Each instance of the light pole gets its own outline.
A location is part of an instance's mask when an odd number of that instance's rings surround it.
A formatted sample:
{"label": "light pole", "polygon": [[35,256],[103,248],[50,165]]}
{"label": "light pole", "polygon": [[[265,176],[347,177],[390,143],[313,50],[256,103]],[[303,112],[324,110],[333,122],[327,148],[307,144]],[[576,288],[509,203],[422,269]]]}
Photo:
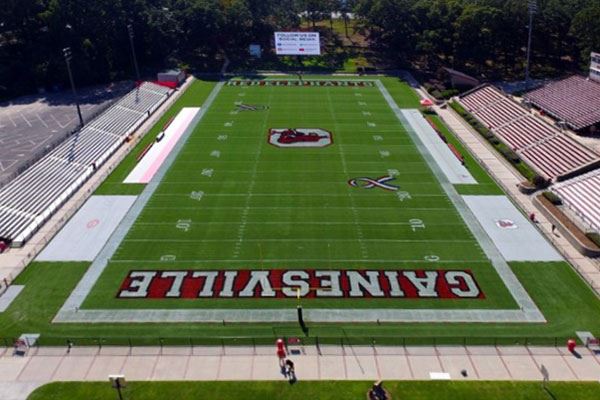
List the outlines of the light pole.
{"label": "light pole", "polygon": [[533,15],[538,11],[536,0],[529,0],[528,3],[529,22],[528,29],[528,36],[526,68],[525,85],[527,90],[529,89],[530,81],[530,65],[531,45],[532,37],[533,19]]}
{"label": "light pole", "polygon": [[84,124],[81,112],[76,89],[71,69],[70,63],[72,59],[72,53],[70,47],[63,48],[63,53],[67,67],[68,73],[73,94],[79,120],[81,128]]}
{"label": "light pole", "polygon": [[134,44],[134,33],[132,24],[128,24],[127,27],[130,44],[131,48],[135,71],[138,82],[141,80],[138,66],[136,54]]}

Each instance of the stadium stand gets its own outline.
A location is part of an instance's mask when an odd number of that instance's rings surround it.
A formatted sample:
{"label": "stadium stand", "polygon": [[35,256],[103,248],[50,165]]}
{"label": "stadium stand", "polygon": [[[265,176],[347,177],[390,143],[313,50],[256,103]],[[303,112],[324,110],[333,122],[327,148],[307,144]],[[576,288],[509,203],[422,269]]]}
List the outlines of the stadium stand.
{"label": "stadium stand", "polygon": [[551,190],[556,193],[569,208],[596,231],[600,231],[600,169],[555,185]]}
{"label": "stadium stand", "polygon": [[139,127],[170,95],[171,89],[151,83],[145,82],[129,93],[98,117],[45,156],[13,181],[0,190],[0,240],[8,241],[15,247],[23,245],[37,230],[123,143],[127,137]]}
{"label": "stadium stand", "polygon": [[460,98],[460,102],[498,137],[513,149],[541,175],[549,179],[564,179],[591,169],[600,164],[600,158],[596,153],[582,145],[559,130],[541,119],[532,115],[525,109],[497,89],[489,85],[484,85],[466,93]]}
{"label": "stadium stand", "polygon": [[588,79],[582,76],[576,75],[565,79],[545,85],[541,88],[525,94],[524,99],[551,116],[566,123],[569,128],[577,131],[591,126],[600,123],[600,83]]}

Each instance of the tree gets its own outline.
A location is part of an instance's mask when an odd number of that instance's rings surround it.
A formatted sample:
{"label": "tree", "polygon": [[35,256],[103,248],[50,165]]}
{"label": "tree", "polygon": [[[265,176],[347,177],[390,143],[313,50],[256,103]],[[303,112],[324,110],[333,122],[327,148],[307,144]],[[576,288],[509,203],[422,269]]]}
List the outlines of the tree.
{"label": "tree", "polygon": [[587,64],[589,57],[591,51],[600,52],[600,4],[596,4],[588,7],[582,10],[575,15],[571,23],[570,32],[577,40],[578,47],[580,50],[581,59]]}

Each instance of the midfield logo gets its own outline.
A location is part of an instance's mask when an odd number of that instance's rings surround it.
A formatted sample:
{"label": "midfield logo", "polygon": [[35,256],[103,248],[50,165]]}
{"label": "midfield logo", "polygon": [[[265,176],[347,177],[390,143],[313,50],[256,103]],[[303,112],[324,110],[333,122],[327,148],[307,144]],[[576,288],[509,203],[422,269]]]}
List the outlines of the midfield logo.
{"label": "midfield logo", "polygon": [[273,145],[279,147],[325,147],[333,143],[333,138],[332,133],[326,130],[319,128],[272,128],[269,132],[268,142]]}
{"label": "midfield logo", "polygon": [[308,298],[390,298],[471,299],[481,299],[485,298],[470,270],[321,270],[303,269],[301,270],[167,270],[161,271],[135,270],[130,272],[123,282],[117,296],[122,299],[133,298],[150,298],[154,299],[171,298],[211,298],[220,299],[243,298],[292,298],[297,297]]}

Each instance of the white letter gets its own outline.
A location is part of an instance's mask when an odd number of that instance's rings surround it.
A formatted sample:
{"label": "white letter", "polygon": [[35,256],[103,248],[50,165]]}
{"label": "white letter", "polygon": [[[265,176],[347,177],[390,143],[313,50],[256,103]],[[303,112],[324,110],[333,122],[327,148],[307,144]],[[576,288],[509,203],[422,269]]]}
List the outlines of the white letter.
{"label": "white letter", "polygon": [[174,278],[173,282],[169,291],[165,295],[165,297],[173,297],[177,298],[181,297],[181,289],[183,282],[184,278],[188,275],[188,271],[165,271],[160,274],[161,278]]}
{"label": "white letter", "polygon": [[238,275],[238,271],[225,271],[224,276],[224,280],[223,287],[220,293],[219,292],[219,297],[233,297],[233,288],[235,279]]}
{"label": "white letter", "polygon": [[246,286],[239,294],[240,297],[254,297],[255,288],[260,285],[262,290],[259,294],[259,297],[275,297],[275,293],[272,288],[269,279],[269,271],[250,271],[250,278]]}
{"label": "white letter", "polygon": [[460,280],[462,280],[466,285],[468,289],[467,290],[463,290],[458,287],[451,288],[452,293],[459,297],[472,298],[476,298],[480,295],[480,291],[471,275],[464,271],[449,271],[445,273],[445,278],[447,281],[449,286],[452,285],[460,285]]}
{"label": "white letter", "polygon": [[196,278],[203,277],[205,278],[202,290],[199,292],[198,297],[213,297],[213,291],[215,280],[218,274],[218,271],[197,271],[192,274],[192,278]]}
{"label": "white letter", "polygon": [[425,277],[421,278],[416,276],[416,271],[403,271],[403,275],[407,277],[415,287],[417,289],[418,293],[417,292],[418,297],[438,297],[438,293],[435,289],[438,272],[436,271],[425,271]]}
{"label": "white letter", "polygon": [[358,271],[354,270],[348,270],[346,273],[350,282],[350,297],[365,297],[365,294],[362,289],[366,290],[371,296],[378,297],[383,297],[383,293],[378,279],[379,273],[378,271],[366,271],[367,279]]}
{"label": "white letter", "polygon": [[148,295],[148,289],[154,278],[158,273],[155,271],[135,271],[130,273],[129,277],[130,279],[129,288],[120,292],[119,297],[132,298],[146,298]]}
{"label": "white letter", "polygon": [[315,271],[315,277],[319,278],[322,277],[327,277],[320,280],[320,287],[325,289],[316,289],[316,297],[343,297],[343,294],[340,288],[340,271]]}
{"label": "white letter", "polygon": [[390,285],[390,294],[389,292],[390,297],[404,297],[405,295],[403,291],[401,290],[398,279],[398,272],[396,271],[385,271],[384,273],[386,276]]}
{"label": "white letter", "polygon": [[309,285],[307,281],[309,278],[309,274],[305,271],[288,271],[283,274],[282,280],[282,284],[285,285],[282,289],[283,294],[288,297],[293,297],[297,295],[297,289],[299,289],[301,298],[305,296],[309,293]]}

